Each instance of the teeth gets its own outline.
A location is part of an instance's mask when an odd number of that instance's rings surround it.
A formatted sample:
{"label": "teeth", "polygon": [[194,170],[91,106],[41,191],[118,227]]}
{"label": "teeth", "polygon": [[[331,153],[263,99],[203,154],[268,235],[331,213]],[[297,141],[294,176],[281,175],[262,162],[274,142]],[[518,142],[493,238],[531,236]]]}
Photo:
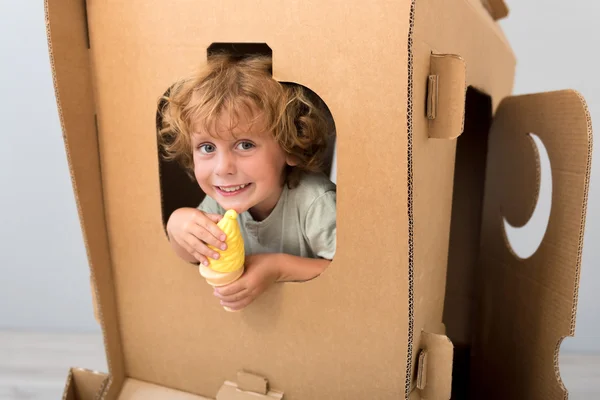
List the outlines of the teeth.
{"label": "teeth", "polygon": [[218,187],[222,190],[226,192],[233,192],[242,189],[248,185],[246,184],[242,184],[244,185],[241,185],[233,187],[226,187],[228,188],[222,187]]}

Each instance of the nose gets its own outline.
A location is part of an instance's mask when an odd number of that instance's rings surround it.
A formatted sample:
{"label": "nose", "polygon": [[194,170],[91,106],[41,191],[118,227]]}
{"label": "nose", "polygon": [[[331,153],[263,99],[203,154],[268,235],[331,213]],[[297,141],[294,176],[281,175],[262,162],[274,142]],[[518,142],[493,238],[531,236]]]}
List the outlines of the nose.
{"label": "nose", "polygon": [[219,176],[231,175],[235,174],[236,170],[235,156],[227,151],[221,151],[218,155],[217,163],[215,169],[215,174]]}

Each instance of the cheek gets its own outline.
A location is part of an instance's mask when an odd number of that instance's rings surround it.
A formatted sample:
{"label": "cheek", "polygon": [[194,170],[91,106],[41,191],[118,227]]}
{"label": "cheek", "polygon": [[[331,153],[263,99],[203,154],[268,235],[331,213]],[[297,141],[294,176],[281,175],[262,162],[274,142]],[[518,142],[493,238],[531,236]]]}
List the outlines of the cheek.
{"label": "cheek", "polygon": [[209,177],[210,177],[211,171],[210,165],[206,161],[200,162],[194,160],[194,174],[196,178],[198,181],[205,180]]}

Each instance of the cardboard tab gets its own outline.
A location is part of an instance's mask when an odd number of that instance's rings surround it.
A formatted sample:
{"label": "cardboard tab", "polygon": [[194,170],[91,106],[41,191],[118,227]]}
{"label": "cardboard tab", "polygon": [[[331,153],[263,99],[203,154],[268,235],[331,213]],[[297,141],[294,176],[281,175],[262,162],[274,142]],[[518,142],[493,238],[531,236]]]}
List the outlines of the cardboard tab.
{"label": "cardboard tab", "polygon": [[504,0],[482,0],[482,3],[488,11],[494,20],[502,19],[508,16],[509,10]]}
{"label": "cardboard tab", "polygon": [[[479,311],[473,347],[473,382],[479,385],[475,398],[498,399],[527,398],[533,400],[567,398],[558,371],[558,355],[563,338],[574,334],[584,226],[590,171],[592,130],[590,116],[583,98],[573,90],[563,91],[509,97],[500,104],[491,128],[481,235]],[[518,256],[514,246],[522,244],[506,233],[508,224],[524,231],[527,242],[536,245],[530,255]],[[542,196],[549,196],[544,201],[551,201],[548,213],[537,212]],[[544,216],[545,220],[532,223],[526,219],[533,215]],[[511,382],[504,386],[496,382]]]}
{"label": "cardboard tab", "polygon": [[266,378],[243,371],[239,371],[237,374],[237,380],[238,388],[245,391],[250,391],[261,394],[267,394],[268,390],[268,381]]}
{"label": "cardboard tab", "polygon": [[417,368],[417,381],[416,386],[423,399],[440,400],[446,400],[451,398],[453,347],[452,343],[447,336],[422,332],[421,339],[421,351]]}
{"label": "cardboard tab", "polygon": [[283,392],[272,389],[263,394],[252,391],[243,391],[237,383],[226,380],[217,393],[216,400],[283,400]]}
{"label": "cardboard tab", "polygon": [[466,94],[466,69],[464,59],[458,55],[446,54],[432,54],[430,60],[430,74],[428,78],[427,109],[427,116],[429,120],[429,137],[440,139],[455,139],[463,132]]}

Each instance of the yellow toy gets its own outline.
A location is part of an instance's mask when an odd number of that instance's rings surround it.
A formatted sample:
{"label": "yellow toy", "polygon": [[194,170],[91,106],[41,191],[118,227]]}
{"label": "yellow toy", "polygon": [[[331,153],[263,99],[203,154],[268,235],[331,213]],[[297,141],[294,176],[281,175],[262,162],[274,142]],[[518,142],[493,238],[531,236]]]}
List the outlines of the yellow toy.
{"label": "yellow toy", "polygon": [[209,267],[200,263],[199,272],[211,286],[223,286],[233,282],[239,278],[244,272],[245,250],[242,236],[237,217],[238,215],[235,210],[228,210],[223,217],[217,224],[226,236],[227,249],[223,251],[210,245],[208,247],[217,252],[221,255],[217,260],[209,258]]}

